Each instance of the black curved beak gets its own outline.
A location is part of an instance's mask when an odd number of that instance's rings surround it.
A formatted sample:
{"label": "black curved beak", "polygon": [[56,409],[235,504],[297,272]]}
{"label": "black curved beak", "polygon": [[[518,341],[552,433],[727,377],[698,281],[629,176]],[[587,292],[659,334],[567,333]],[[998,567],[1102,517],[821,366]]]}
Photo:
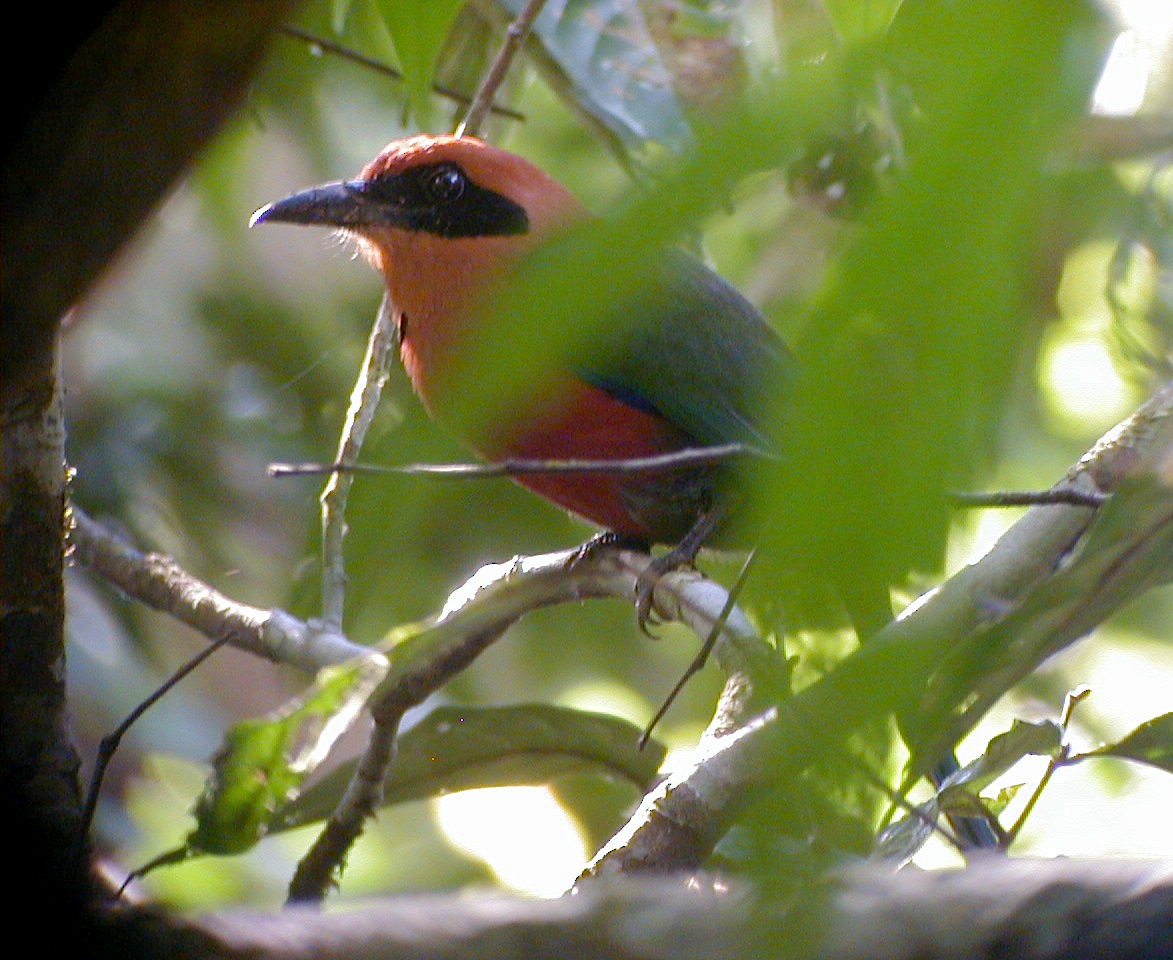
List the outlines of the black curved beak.
{"label": "black curved beak", "polygon": [[250,227],[263,223],[272,222],[352,228],[387,221],[387,205],[372,197],[364,180],[331,182],[299,192],[258,209],[250,218]]}

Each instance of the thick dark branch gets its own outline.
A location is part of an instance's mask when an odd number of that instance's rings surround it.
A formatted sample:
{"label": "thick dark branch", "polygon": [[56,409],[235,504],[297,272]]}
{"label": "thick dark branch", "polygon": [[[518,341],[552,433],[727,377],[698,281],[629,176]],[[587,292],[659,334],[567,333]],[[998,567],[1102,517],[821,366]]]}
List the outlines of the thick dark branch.
{"label": "thick dark branch", "polygon": [[[962,871],[893,872],[874,868],[855,871],[799,904],[764,902],[735,887],[721,891],[677,878],[598,884],[571,897],[548,901],[494,895],[444,894],[403,897],[333,915],[292,909],[279,914],[234,913],[159,922],[152,931],[154,954],[176,960],[342,960],[538,960],[571,957],[593,960],[670,957],[674,960],[878,960],[967,960],[978,957],[1024,960],[1103,960],[1145,960],[1173,955],[1173,865],[1156,862],[1027,861],[992,859]],[[139,937],[150,928],[139,919]]]}

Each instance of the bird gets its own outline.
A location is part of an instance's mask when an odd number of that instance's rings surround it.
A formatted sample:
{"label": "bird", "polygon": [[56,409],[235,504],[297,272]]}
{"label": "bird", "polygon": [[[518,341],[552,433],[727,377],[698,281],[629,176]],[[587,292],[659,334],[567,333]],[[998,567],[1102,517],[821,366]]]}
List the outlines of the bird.
{"label": "bird", "polygon": [[[677,247],[667,247],[649,269],[636,301],[618,306],[592,336],[599,341],[588,357],[569,360],[550,375],[548,389],[498,422],[471,427],[451,416],[456,384],[448,374],[466,336],[491,319],[485,292],[510,274],[531,250],[594,216],[565,186],[528,159],[473,136],[423,134],[391,141],[354,178],[311,187],[264,206],[253,214],[251,224],[280,223],[332,227],[354,238],[363,257],[381,275],[394,318],[402,363],[422,404],[434,419],[466,434],[460,438],[486,461],[625,460],[731,445],[763,452],[776,445],[763,410],[791,379],[792,359],[781,337],[745,297],[701,261]],[[609,543],[649,550],[657,544],[669,547],[653,566],[653,575],[694,561],[700,549],[735,537],[737,508],[744,500],[743,472],[727,462],[707,462],[652,470],[578,473],[528,472],[513,477],[518,483],[599,529],[583,548]],[[651,598],[646,589],[639,599],[642,627]],[[550,316],[550,323],[574,323],[575,317]]]}
{"label": "bird", "polygon": [[[642,293],[592,334],[604,340],[590,356],[553,373],[548,390],[501,422],[478,425],[462,439],[486,460],[627,460],[735,444],[775,457],[780,451],[779,429],[768,413],[782,405],[795,377],[796,362],[779,334],[735,287],[696,258],[676,248],[667,248],[649,271]],[[516,268],[526,254],[592,215],[567,188],[527,159],[472,136],[424,135],[390,141],[353,179],[313,186],[258,209],[250,222],[329,226],[354,237],[364,258],[382,276],[395,321],[402,364],[428,414],[458,430],[468,430],[467,422],[449,416],[456,384],[447,374],[465,336],[492,318],[485,292]],[[663,544],[671,548],[650,565],[635,598],[641,627],[648,621],[654,580],[664,571],[693,561],[702,546],[737,542],[746,532],[736,521],[736,507],[745,500],[736,465],[685,463],[664,469],[603,473],[525,472],[512,479],[602,530],[580,552],[608,543],[644,549]],[[862,604],[865,613],[851,616],[856,625],[890,616],[886,591]],[[989,848],[997,843],[985,822],[965,820],[967,845]],[[959,766],[951,753],[939,761],[932,777],[938,784]],[[550,323],[574,322],[574,318],[552,316]]]}

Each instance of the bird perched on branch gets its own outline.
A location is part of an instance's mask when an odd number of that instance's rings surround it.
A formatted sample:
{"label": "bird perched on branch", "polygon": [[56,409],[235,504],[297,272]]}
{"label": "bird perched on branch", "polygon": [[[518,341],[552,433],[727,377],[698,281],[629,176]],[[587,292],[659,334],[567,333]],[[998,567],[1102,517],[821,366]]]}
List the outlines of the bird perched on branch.
{"label": "bird perched on branch", "polygon": [[[507,420],[478,426],[463,439],[488,460],[631,460],[688,449],[739,444],[765,449],[771,446],[759,414],[760,400],[785,382],[789,359],[782,342],[761,316],[734,288],[695,259],[671,249],[650,273],[637,303],[627,304],[597,330],[601,348],[581,360],[569,360],[538,398],[514,409]],[[526,159],[471,137],[419,136],[390,143],[352,179],[311,188],[266,206],[254,214],[253,223],[279,222],[337,227],[357,238],[365,258],[383,276],[399,333],[401,357],[415,390],[430,414],[443,423],[458,385],[447,374],[465,336],[492,315],[485,292],[536,245],[589,216],[570,191]],[[722,540],[731,528],[728,516],[736,470],[711,462],[635,472],[531,473],[515,476],[517,482],[605,530],[610,538],[631,545],[672,547],[658,569],[692,560],[703,543]],[[550,316],[551,324],[575,323],[575,317]]]}

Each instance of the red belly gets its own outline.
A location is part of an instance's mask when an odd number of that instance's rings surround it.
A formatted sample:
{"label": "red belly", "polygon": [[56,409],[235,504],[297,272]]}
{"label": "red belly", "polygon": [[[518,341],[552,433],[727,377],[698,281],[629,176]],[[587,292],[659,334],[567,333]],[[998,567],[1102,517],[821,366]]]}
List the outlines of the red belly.
{"label": "red belly", "polygon": [[[629,459],[663,454],[689,446],[689,438],[663,418],[631,406],[584,382],[568,380],[558,391],[559,402],[549,414],[523,424],[503,426],[482,452],[491,459]],[[631,474],[541,474],[517,476],[517,482],[549,500],[607,530],[654,542],[667,542],[676,538],[677,531],[664,529],[663,514],[672,512],[668,503],[655,511],[659,519],[653,522],[647,514],[634,515],[630,496],[625,500],[623,491],[665,479],[665,471]],[[691,516],[671,525],[688,527]]]}

